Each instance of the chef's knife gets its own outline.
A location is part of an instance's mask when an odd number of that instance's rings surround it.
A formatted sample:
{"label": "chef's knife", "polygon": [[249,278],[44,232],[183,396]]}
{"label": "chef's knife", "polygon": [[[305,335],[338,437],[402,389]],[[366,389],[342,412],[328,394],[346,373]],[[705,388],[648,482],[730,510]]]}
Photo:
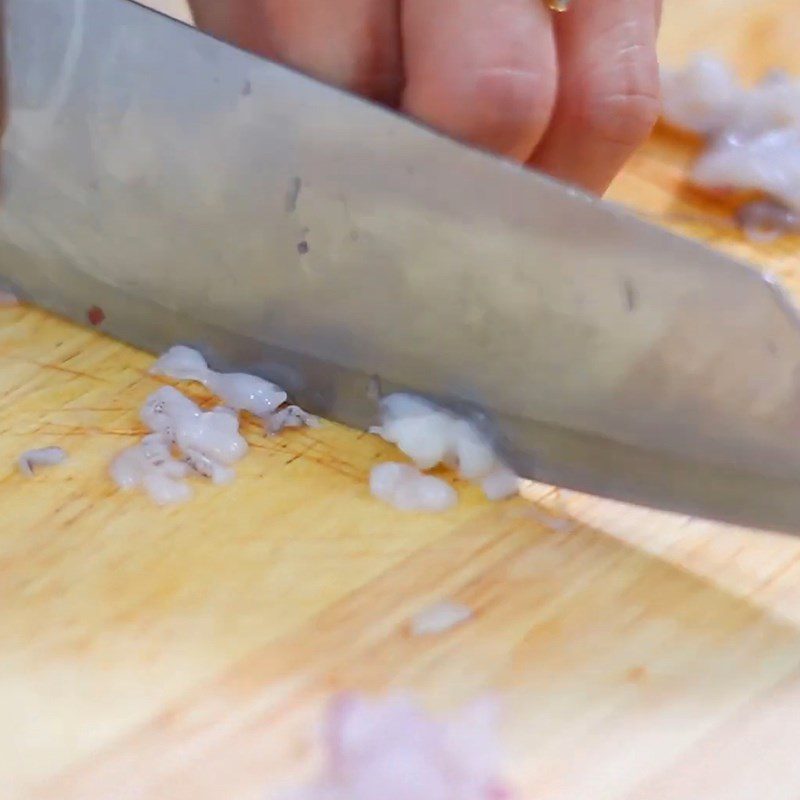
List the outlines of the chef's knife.
{"label": "chef's knife", "polygon": [[522,475],[615,498],[767,528],[800,532],[800,329],[794,307],[770,278],[711,250],[644,223],[619,208],[447,139],[403,117],[224,44],[126,0],[7,0],[10,121],[4,143],[4,196],[0,224],[0,273],[38,304],[79,321],[102,322],[102,330],[155,352],[179,341],[202,344],[214,364],[257,371],[285,385],[301,403],[336,420],[364,427],[376,412],[368,391],[369,377],[438,398],[478,415]]}

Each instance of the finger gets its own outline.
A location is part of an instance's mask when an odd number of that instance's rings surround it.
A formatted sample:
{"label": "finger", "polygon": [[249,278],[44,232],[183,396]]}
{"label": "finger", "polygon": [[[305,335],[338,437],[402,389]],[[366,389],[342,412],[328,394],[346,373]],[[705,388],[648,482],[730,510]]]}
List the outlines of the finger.
{"label": "finger", "polygon": [[550,13],[543,3],[529,0],[403,0],[401,17],[406,79],[403,106],[409,113],[454,137],[520,160],[528,158],[547,127],[554,103],[556,86],[556,52]]}
{"label": "finger", "polygon": [[244,48],[280,61],[327,82],[385,102],[397,101],[401,85],[401,67],[397,0],[189,0],[197,25],[212,34]]}
{"label": "finger", "polygon": [[570,10],[556,18],[556,31],[559,53],[559,97],[551,126],[531,164],[567,182],[579,184],[592,191],[603,192],[635,148],[647,137],[657,117],[659,109],[656,40],[660,3],[655,0],[575,0]]}

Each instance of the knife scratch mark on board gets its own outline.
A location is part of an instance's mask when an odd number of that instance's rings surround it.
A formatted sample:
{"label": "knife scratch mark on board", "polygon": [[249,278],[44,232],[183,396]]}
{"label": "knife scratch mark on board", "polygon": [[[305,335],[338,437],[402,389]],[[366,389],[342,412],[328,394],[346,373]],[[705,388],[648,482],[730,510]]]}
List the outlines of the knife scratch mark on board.
{"label": "knife scratch mark on board", "polygon": [[297,207],[297,203],[302,187],[302,182],[301,178],[296,176],[291,179],[286,198],[286,209],[287,213],[293,213]]}

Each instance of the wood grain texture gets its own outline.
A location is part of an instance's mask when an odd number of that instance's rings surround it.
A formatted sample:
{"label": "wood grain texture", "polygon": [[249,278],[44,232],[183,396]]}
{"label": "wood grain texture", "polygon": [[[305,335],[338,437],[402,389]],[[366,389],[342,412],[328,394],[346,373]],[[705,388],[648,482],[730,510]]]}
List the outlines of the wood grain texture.
{"label": "wood grain texture", "polygon": [[[140,495],[116,493],[105,471],[111,457],[143,432],[135,410],[158,383],[146,373],[150,357],[30,308],[0,310],[0,472],[4,519],[0,537],[0,797],[63,800],[264,798],[306,773],[318,758],[316,728],[325,700],[335,689],[411,687],[433,708],[447,709],[488,688],[505,696],[508,772],[529,800],[789,800],[800,792],[800,542],[632,507],[533,484],[526,500],[488,506],[471,487],[460,486],[461,506],[445,516],[408,516],[391,511],[368,496],[368,467],[392,451],[374,438],[332,425],[268,439],[253,424],[246,427],[252,449],[234,485],[221,489],[197,483],[195,501],[182,508],[158,510]],[[684,188],[683,179],[694,145],[660,129],[614,185],[611,196],[666,224],[772,268],[800,293],[800,240],[791,237],[756,250],[731,229],[724,203]],[[662,43],[664,59],[678,62],[702,44],[732,59],[750,78],[774,65],[800,70],[796,41],[800,12],[796,0],[669,0]],[[439,638],[410,637],[408,619],[426,604],[444,596],[472,605],[476,619]],[[15,472],[12,462],[26,448],[54,444],[67,448],[71,460],[28,481]],[[183,2],[160,0],[163,11],[186,13]],[[553,530],[552,517],[569,520],[569,530]]]}

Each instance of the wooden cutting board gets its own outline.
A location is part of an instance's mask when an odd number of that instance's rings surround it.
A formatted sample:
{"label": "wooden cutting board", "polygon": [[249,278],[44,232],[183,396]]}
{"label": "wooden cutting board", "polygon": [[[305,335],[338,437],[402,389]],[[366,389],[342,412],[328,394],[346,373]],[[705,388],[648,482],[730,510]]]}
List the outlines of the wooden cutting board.
{"label": "wooden cutting board", "polygon": [[[412,688],[433,709],[448,709],[489,688],[506,698],[507,771],[525,798],[547,800],[718,800],[784,800],[800,793],[800,541],[671,516],[534,485],[526,500],[490,505],[466,485],[458,509],[442,517],[399,514],[371,499],[365,482],[370,465],[393,452],[373,437],[331,425],[267,439],[253,426],[246,430],[252,449],[234,485],[221,489],[198,484],[192,504],[163,511],[141,496],[116,493],[105,471],[111,457],[143,432],[135,411],[157,384],[147,373],[150,357],[33,309],[0,310],[0,501],[5,511],[0,532],[0,797],[104,800],[262,798],[307,773],[318,756],[316,726],[325,701],[336,689]],[[729,227],[724,206],[683,186],[693,144],[659,130],[613,187],[612,196],[672,226],[766,265],[800,291],[800,239],[790,238],[756,249]],[[678,62],[700,46],[719,50],[751,77],[774,65],[800,71],[800,7],[795,0],[669,0],[664,21],[663,58]],[[443,596],[469,603],[476,619],[440,637],[414,638],[407,629],[411,615]],[[54,444],[69,450],[70,462],[26,480],[15,472],[13,462],[26,448]]]}

